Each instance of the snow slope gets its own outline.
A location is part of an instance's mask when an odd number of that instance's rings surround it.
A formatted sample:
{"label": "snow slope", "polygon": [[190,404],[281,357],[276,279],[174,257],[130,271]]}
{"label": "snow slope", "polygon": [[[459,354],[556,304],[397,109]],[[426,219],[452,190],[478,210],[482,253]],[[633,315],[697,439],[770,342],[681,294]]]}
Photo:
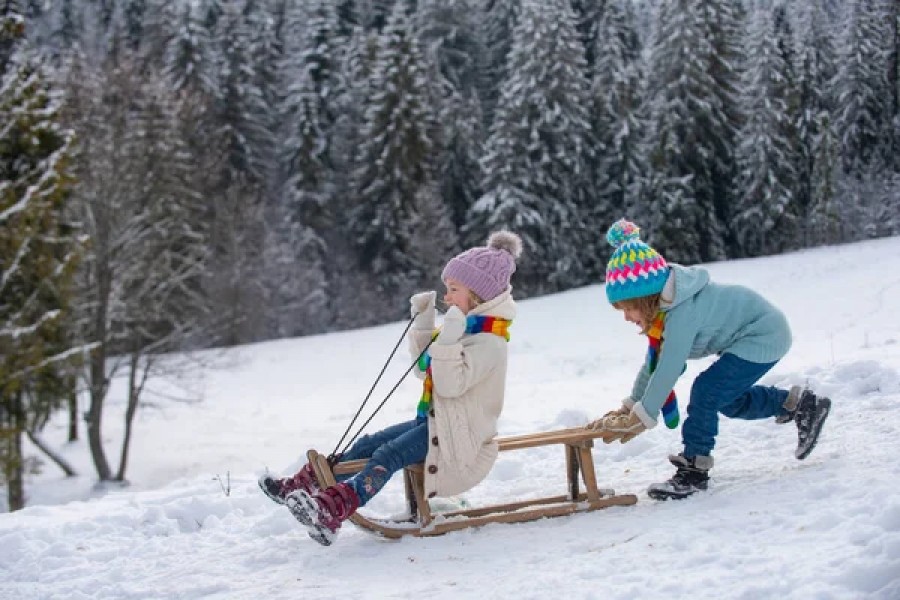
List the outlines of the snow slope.
{"label": "snow slope", "polygon": [[[0,598],[334,598],[363,595],[373,598],[694,598],[899,599],[900,590],[900,354],[900,273],[891,265],[900,253],[900,237],[765,258],[707,265],[716,280],[756,287],[786,312],[796,335],[793,350],[763,381],[775,385],[807,384],[835,402],[818,449],[805,461],[794,460],[795,427],[722,419],[711,491],[682,502],[656,503],[643,494],[648,485],[672,475],[665,455],[680,450],[679,435],[660,426],[627,444],[599,445],[594,451],[600,485],[640,496],[637,505],[524,524],[493,525],[434,538],[385,541],[347,525],[331,549],[311,542],[285,509],[263,498],[254,481],[265,469],[290,472],[308,446],[331,452],[406,323],[174,358],[182,373],[156,383],[139,415],[129,469],[131,486],[96,488],[84,441],[67,445],[62,414],[45,435],[79,469],[82,476],[66,480],[51,464],[28,481],[29,508],[0,516]],[[503,435],[575,426],[616,406],[627,391],[645,350],[645,340],[606,303],[601,285],[522,302],[512,333],[507,401],[500,429]],[[550,447],[503,454],[487,480],[464,496],[474,505],[562,492],[565,479],[561,449]],[[410,418],[419,395],[418,383],[405,380],[369,429]],[[124,387],[114,386],[104,427],[110,460],[117,463]],[[402,483],[394,480],[365,510],[379,516],[403,511]],[[404,345],[369,404],[376,405],[409,364]],[[685,400],[692,380],[710,361],[694,361],[675,389]]]}

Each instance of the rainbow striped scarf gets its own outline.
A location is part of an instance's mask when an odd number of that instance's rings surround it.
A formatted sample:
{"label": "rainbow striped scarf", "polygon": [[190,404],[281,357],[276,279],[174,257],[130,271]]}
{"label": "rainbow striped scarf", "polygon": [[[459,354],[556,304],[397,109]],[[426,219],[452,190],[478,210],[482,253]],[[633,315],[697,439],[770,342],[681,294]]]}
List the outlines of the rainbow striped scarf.
{"label": "rainbow striped scarf", "polygon": [[[505,338],[508,343],[510,337],[508,329],[513,321],[489,316],[472,315],[466,317],[466,334],[491,333]],[[433,385],[430,354],[425,350],[418,360],[418,369],[426,374],[423,386],[423,392],[417,407],[417,417],[426,417],[431,406]],[[440,330],[436,330],[432,336],[432,340],[437,338]]]}
{"label": "rainbow striped scarf", "polygon": [[[667,312],[659,311],[651,324],[647,333],[648,341],[648,354],[649,370],[652,375],[655,370],[662,347],[663,339],[662,335],[664,330]],[[662,413],[666,426],[671,429],[676,428],[679,422],[679,414],[676,395],[673,389],[668,396],[662,407]]]}

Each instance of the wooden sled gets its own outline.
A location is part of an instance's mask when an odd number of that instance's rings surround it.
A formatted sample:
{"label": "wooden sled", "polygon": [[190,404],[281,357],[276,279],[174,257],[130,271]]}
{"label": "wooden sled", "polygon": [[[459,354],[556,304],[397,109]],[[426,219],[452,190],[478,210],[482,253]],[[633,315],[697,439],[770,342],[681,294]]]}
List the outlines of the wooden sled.
{"label": "wooden sled", "polygon": [[[349,518],[357,526],[393,540],[407,535],[418,536],[433,536],[490,523],[514,523],[586,512],[613,506],[634,505],[637,501],[635,494],[617,495],[611,490],[598,488],[591,449],[594,439],[604,437],[608,432],[586,430],[581,427],[547,432],[497,438],[500,452],[556,444],[564,445],[567,480],[567,493],[560,495],[476,508],[457,510],[433,515],[424,492],[424,472],[422,464],[412,465],[404,469],[403,473],[410,518],[406,521],[371,519],[357,512]],[[307,455],[319,481],[326,485],[336,485],[335,475],[356,474],[366,465],[366,459],[338,463],[332,468],[325,457],[314,450],[309,450]],[[580,482],[584,483],[584,492],[580,488]]]}

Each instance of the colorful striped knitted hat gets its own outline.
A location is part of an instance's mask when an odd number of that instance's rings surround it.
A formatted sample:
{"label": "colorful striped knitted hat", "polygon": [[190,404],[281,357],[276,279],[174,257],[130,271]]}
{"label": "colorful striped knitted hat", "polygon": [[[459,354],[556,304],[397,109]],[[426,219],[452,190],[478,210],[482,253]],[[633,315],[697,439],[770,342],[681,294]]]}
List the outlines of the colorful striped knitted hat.
{"label": "colorful striped knitted hat", "polygon": [[640,239],[640,230],[635,224],[624,219],[620,219],[609,228],[606,239],[615,249],[608,263],[606,273],[606,293],[610,303],[647,296],[661,292],[665,285],[670,270],[663,256]]}

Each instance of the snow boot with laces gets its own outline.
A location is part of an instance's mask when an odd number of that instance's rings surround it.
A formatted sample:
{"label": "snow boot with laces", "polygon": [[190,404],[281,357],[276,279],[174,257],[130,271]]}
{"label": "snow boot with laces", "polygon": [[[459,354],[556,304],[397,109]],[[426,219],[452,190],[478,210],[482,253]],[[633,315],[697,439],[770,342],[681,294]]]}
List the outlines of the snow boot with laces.
{"label": "snow boot with laces", "polygon": [[295,518],[306,527],[310,537],[323,546],[328,546],[332,544],[337,535],[342,522],[346,520],[359,508],[360,499],[353,487],[346,483],[340,483],[312,494],[300,489],[287,495],[285,504]]}
{"label": "snow boot with laces", "polygon": [[667,481],[651,485],[648,489],[648,495],[655,500],[683,499],[699,491],[706,490],[708,486],[709,472],[713,465],[713,458],[709,456],[697,456],[689,458],[681,454],[669,456],[669,460],[677,469],[675,475]]}
{"label": "snow boot with laces", "polygon": [[831,400],[824,397],[819,397],[809,390],[804,390],[797,405],[793,418],[798,430],[798,443],[795,452],[795,457],[800,460],[805,459],[812,451],[816,445],[825,421],[830,413]]}
{"label": "snow boot with laces", "polygon": [[297,490],[303,490],[310,494],[313,494],[320,490],[320,486],[316,478],[316,476],[311,464],[307,463],[293,476],[284,478],[277,478],[272,475],[267,473],[258,479],[258,484],[263,493],[272,500],[279,504],[285,504],[285,500],[288,494]]}

